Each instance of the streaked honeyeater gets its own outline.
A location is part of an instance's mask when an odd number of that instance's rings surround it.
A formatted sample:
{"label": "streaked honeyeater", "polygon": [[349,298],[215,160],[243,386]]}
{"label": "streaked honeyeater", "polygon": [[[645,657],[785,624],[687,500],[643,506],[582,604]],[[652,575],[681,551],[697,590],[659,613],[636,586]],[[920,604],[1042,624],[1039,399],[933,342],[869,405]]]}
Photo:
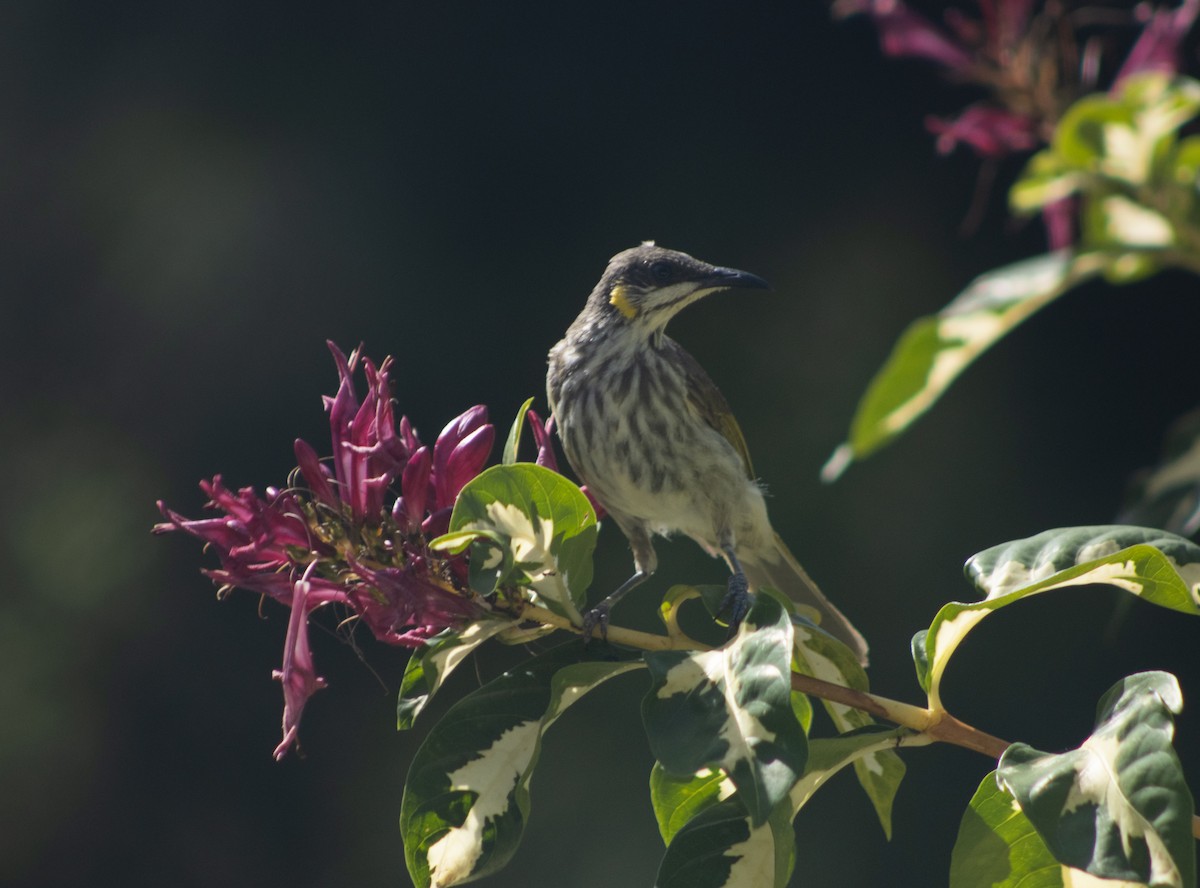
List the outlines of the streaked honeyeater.
{"label": "streaked honeyeater", "polygon": [[549,402],[567,458],[575,472],[630,540],[636,571],[624,584],[584,615],[584,636],[589,637],[597,626],[606,634],[610,608],[625,594],[655,572],[657,560],[651,537],[679,532],[695,540],[708,554],[725,558],[731,572],[722,610],[735,628],[750,608],[750,592],[764,585],[820,612],[823,628],[848,645],[864,663],[868,648],[861,634],[821,592],[770,525],[762,489],[753,472],[744,437],[724,397],[695,359],[665,333],[666,324],[683,308],[713,292],[734,288],[768,288],[766,281],[756,275],[710,264],[648,242],[613,256],[576,320],[549,353],[547,384]]}

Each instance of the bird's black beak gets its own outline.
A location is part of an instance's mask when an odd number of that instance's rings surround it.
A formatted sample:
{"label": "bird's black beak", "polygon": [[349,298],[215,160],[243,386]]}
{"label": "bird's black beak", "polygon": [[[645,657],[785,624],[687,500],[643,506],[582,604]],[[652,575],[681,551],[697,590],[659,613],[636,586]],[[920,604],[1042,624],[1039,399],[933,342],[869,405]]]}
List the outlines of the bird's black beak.
{"label": "bird's black beak", "polygon": [[770,289],[770,284],[762,278],[749,272],[723,267],[717,267],[706,285],[721,288],[761,289]]}

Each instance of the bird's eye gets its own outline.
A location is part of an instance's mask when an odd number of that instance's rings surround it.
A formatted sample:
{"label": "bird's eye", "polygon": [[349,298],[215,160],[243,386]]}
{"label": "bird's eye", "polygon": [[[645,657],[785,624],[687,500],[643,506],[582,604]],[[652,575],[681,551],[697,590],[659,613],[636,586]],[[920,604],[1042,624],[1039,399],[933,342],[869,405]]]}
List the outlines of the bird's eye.
{"label": "bird's eye", "polygon": [[670,262],[663,260],[656,260],[650,264],[649,269],[650,273],[657,283],[662,284],[670,282],[673,274],[673,268]]}

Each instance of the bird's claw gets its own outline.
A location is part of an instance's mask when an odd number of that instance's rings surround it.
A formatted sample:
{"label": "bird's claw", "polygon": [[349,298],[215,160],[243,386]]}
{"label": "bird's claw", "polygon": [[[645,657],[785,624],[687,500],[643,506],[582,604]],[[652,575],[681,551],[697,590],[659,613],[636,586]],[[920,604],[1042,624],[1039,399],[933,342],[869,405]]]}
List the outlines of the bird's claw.
{"label": "bird's claw", "polygon": [[587,611],[582,615],[581,638],[585,646],[590,642],[597,627],[599,627],[602,641],[607,641],[607,631],[609,623],[609,617],[610,607],[602,602],[595,607]]}
{"label": "bird's claw", "polygon": [[748,582],[744,574],[737,573],[730,576],[726,593],[722,600],[718,609],[718,614],[728,614],[728,637],[732,638],[736,633],[751,607],[753,599],[749,592]]}

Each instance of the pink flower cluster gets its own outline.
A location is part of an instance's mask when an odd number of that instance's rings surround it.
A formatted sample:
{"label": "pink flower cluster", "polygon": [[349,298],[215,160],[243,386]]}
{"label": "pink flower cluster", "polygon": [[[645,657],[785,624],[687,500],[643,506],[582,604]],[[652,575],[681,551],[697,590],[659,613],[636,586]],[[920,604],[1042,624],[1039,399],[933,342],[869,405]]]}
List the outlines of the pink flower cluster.
{"label": "pink flower cluster", "polygon": [[[1032,0],[978,0],[978,19],[952,7],[946,10],[940,26],[901,0],[835,0],[834,9],[836,15],[868,14],[877,29],[886,56],[923,58],[940,66],[954,81],[977,84],[991,93],[989,98],[970,104],[954,118],[927,117],[926,125],[937,137],[938,151],[947,154],[962,142],[982,157],[991,158],[1032,149],[1047,139],[1059,114],[1082,93],[1096,89],[1103,42],[1081,34],[1094,15],[1076,13],[1094,12],[1062,2],[1046,3],[1040,12]],[[1179,70],[1181,45],[1200,11],[1200,0],[1184,0],[1177,8],[1164,8],[1148,3],[1138,3],[1128,18],[1141,31],[1113,78],[1114,87],[1133,74],[1149,71],[1173,73]],[[1075,44],[1078,31],[1082,46]]]}
{"label": "pink flower cluster", "polygon": [[291,608],[282,667],[274,673],[284,690],[283,739],[274,753],[280,759],[294,742],[305,702],[326,683],[316,672],[308,641],[308,616],[329,603],[341,604],[357,616],[381,642],[415,647],[447,628],[459,627],[483,615],[487,606],[468,590],[465,556],[451,558],[429,551],[426,541],[446,531],[454,502],[461,488],[485,467],[495,438],[484,407],[475,406],[447,424],[431,448],[422,444],[406,417],[395,422],[390,387],[391,357],[380,364],[361,358],[368,389],[360,403],[353,378],[361,359],[357,350],[348,358],[330,342],[340,381],[336,395],[324,398],[331,425],[333,454],[327,466],[308,443],[297,439],[294,450],[306,488],[266,489],[264,497],[248,486],[232,492],[218,477],[200,484],[216,517],[190,520],[158,503],[166,521],[154,527],[156,532],[183,531],[204,541],[218,556],[221,567],[204,572],[224,589],[235,587],[263,594]]}

